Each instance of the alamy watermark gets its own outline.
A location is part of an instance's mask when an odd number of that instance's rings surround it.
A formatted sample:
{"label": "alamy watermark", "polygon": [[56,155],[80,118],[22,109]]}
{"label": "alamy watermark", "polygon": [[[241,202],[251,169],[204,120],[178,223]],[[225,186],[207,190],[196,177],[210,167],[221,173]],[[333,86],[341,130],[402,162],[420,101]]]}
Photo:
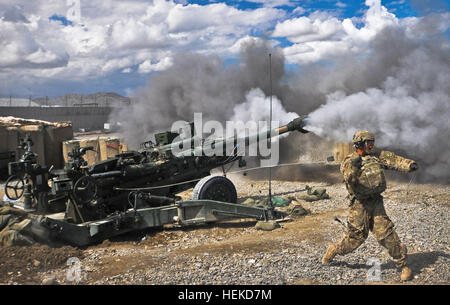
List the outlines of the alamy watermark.
{"label": "alamy watermark", "polygon": [[81,260],[76,257],[70,257],[67,261],[67,266],[69,266],[69,267],[66,274],[66,280],[70,282],[80,282],[81,280]]}
{"label": "alamy watermark", "polygon": [[211,120],[203,122],[202,113],[194,113],[194,121],[192,126],[183,121],[177,121],[172,124],[171,132],[179,134],[171,143],[171,150],[174,155],[178,156],[182,155],[205,156],[257,156],[262,157],[261,162],[261,166],[273,166],[278,164],[279,158],[279,142],[277,139],[278,133],[279,121],[272,121],[270,127],[267,121],[249,121],[245,122],[239,121],[226,121],[225,127],[218,121]]}
{"label": "alamy watermark", "polygon": [[372,257],[367,260],[367,265],[372,266],[367,272],[366,277],[367,282],[381,282],[381,264],[380,259],[373,257]]}
{"label": "alamy watermark", "polygon": [[66,4],[69,8],[66,13],[66,17],[68,21],[79,23],[81,22],[81,0],[66,0]]}

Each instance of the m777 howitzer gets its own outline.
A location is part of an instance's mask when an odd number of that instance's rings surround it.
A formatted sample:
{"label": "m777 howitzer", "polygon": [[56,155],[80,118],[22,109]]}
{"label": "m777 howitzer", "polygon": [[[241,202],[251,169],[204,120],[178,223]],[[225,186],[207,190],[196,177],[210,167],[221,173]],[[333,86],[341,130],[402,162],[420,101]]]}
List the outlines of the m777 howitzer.
{"label": "m777 howitzer", "polygon": [[[232,182],[224,176],[211,176],[211,170],[239,160],[239,167],[245,166],[245,161],[238,154],[237,149],[233,149],[227,155],[225,148],[231,146],[235,148],[241,143],[247,145],[295,130],[305,133],[305,117],[298,117],[286,125],[240,138],[236,136],[224,139],[217,139],[209,143],[208,147],[216,147],[220,145],[224,148],[221,154],[205,154],[205,142],[200,142],[200,145],[195,146],[197,140],[193,137],[179,141],[174,141],[180,134],[169,132],[160,133],[155,135],[156,143],[147,142],[142,145],[143,149],[120,154],[115,157],[94,164],[87,168],[86,175],[82,177],[75,183],[72,200],[78,204],[80,212],[69,210],[73,212],[70,216],[79,221],[83,219],[99,219],[116,211],[122,211],[129,206],[130,197],[138,191],[143,198],[145,193],[149,193],[154,196],[163,196],[175,199],[176,194],[194,187],[192,199],[197,200],[206,199],[231,203],[237,203],[237,192]],[[148,203],[140,203],[145,206],[154,206],[149,198]]]}
{"label": "m777 howitzer", "polygon": [[[239,166],[245,166],[242,157],[238,155],[237,149],[233,149],[231,154],[206,155],[193,138],[181,141],[174,141],[179,134],[168,132],[155,134],[156,144],[145,142],[142,149],[119,154],[112,158],[86,166],[83,157],[88,148],[75,148],[69,161],[63,170],[53,171],[50,178],[51,190],[41,191],[51,197],[59,197],[65,204],[65,209],[56,214],[50,215],[41,213],[39,224],[51,238],[82,246],[133,230],[140,230],[170,224],[186,225],[199,223],[212,222],[233,218],[254,218],[258,220],[265,220],[284,217],[283,212],[237,204],[237,192],[232,182],[224,176],[211,176],[211,170],[239,160]],[[224,139],[213,140],[213,146],[230,143],[237,147],[238,143],[247,145],[295,130],[305,133],[306,117],[299,117],[286,125],[241,138],[236,136]],[[192,200],[181,200],[176,194],[194,187]],[[204,146],[205,142],[200,142],[200,146]]]}

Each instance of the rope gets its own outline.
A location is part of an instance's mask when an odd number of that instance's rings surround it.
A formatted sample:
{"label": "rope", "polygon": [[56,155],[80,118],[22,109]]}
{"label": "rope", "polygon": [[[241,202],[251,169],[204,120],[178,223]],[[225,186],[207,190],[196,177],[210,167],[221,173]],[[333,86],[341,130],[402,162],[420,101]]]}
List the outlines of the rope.
{"label": "rope", "polygon": [[[231,172],[229,173],[236,173],[248,171],[265,168],[278,167],[289,166],[296,165],[305,164],[307,163],[300,162],[296,162],[294,163],[288,163],[271,166],[264,166],[247,169],[240,170]],[[306,164],[322,164],[327,162],[320,161],[318,162],[310,162]]]}
{"label": "rope", "polygon": [[123,188],[115,187],[114,190],[125,191],[133,191],[148,190],[164,188],[174,186],[191,183],[191,182],[195,182],[200,180],[203,178],[198,178],[200,179],[195,179],[187,181],[171,184],[159,186],[150,187],[136,188]]}
{"label": "rope", "polygon": [[417,173],[417,171],[415,171],[408,184],[406,190],[406,191],[407,196],[409,192],[409,188]]}
{"label": "rope", "polygon": [[[134,188],[123,188],[115,187],[114,190],[123,191],[132,191],[149,190],[165,188],[180,185],[186,184],[198,181],[202,179],[203,178],[198,178],[200,179],[195,179],[187,181],[171,184],[159,186],[150,187]],[[246,169],[230,172],[230,174],[232,174],[246,171],[250,171],[263,168],[276,167],[291,166],[293,165],[306,164],[301,162],[297,162],[295,163],[289,163],[281,164],[273,166],[265,166]],[[326,162],[316,162],[314,163],[307,163],[310,164],[321,164]]]}

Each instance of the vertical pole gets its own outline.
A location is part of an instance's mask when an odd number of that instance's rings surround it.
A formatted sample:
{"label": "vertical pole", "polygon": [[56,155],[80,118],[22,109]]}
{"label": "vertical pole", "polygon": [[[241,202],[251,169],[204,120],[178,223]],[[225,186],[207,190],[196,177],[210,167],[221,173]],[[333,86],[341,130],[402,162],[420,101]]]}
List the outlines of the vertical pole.
{"label": "vertical pole", "polygon": [[[269,72],[270,92],[270,107],[269,126],[269,131],[273,130],[272,129],[272,82],[271,63],[271,53],[269,53]],[[271,181],[271,165],[269,165],[269,200],[268,205],[270,209],[273,208],[272,203]],[[269,149],[271,155],[271,149],[271,137],[272,135],[270,133],[269,138]]]}

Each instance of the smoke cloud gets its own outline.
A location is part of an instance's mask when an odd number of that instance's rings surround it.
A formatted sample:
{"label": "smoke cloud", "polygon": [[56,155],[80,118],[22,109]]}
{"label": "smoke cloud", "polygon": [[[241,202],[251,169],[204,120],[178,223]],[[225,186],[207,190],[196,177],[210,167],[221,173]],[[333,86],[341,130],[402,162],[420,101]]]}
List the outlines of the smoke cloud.
{"label": "smoke cloud", "polygon": [[[246,100],[244,103],[235,105],[233,109],[233,114],[230,120],[233,121],[240,121],[245,122],[250,121],[259,122],[261,121],[268,122],[270,118],[270,98],[265,95],[262,90],[258,88],[255,88],[250,90],[246,96]],[[279,99],[276,96],[272,98],[272,121],[278,121],[281,126],[288,123],[299,116],[296,112],[287,112]]]}
{"label": "smoke cloud", "polygon": [[[368,59],[370,70],[363,69],[348,80],[349,86],[328,94],[326,103],[310,114],[308,129],[323,137],[340,141],[349,141],[356,130],[367,129],[376,134],[376,145],[382,148],[405,152],[407,157],[416,158],[421,166],[420,179],[425,180],[444,180],[450,178],[450,143],[444,139],[450,138],[450,130],[449,126],[450,108],[449,98],[450,58],[447,47],[437,38],[426,40],[409,38],[405,32],[397,28],[385,28],[372,43],[373,55]],[[358,91],[358,82],[363,86]]]}
{"label": "smoke cloud", "polygon": [[130,146],[135,146],[159,130],[168,130],[173,122],[179,120],[192,121],[194,112],[201,112],[204,120],[216,120],[224,122],[233,119],[248,120],[261,117],[261,113],[267,112],[268,100],[270,93],[268,53],[272,53],[272,86],[275,108],[279,110],[279,121],[292,119],[292,114],[310,114],[308,129],[315,134],[288,137],[280,141],[281,161],[297,161],[299,156],[299,147],[303,150],[312,146],[319,136],[329,145],[334,141],[350,142],[355,130],[366,129],[376,134],[376,146],[394,151],[419,162],[420,170],[417,175],[417,180],[447,182],[450,177],[450,105],[449,101],[450,57],[446,38],[438,35],[432,24],[446,24],[447,14],[433,15],[433,21],[426,17],[422,18],[413,26],[406,27],[396,26],[385,27],[369,44],[370,52],[362,56],[340,57],[338,61],[327,64],[313,64],[301,67],[300,72],[294,73],[285,71],[285,60],[281,49],[272,49],[267,41],[256,40],[244,45],[238,64],[225,65],[221,58],[213,55],[181,54],[175,57],[172,67],[151,77],[146,87],[138,89],[135,93],[136,102],[132,107],[113,114],[113,120],[122,122],[124,135]]}
{"label": "smoke cloud", "polygon": [[[139,88],[135,93],[135,102],[131,107],[112,114],[112,120],[122,122],[123,126],[122,131],[127,142],[133,147],[146,140],[157,130],[169,130],[173,122],[179,120],[192,121],[194,112],[201,112],[204,120],[216,120],[224,123],[232,118],[240,117],[245,121],[249,120],[248,113],[243,115],[242,111],[254,111],[258,104],[264,102],[270,91],[269,72],[269,58],[267,54],[271,53],[273,89],[274,96],[281,96],[283,91],[290,89],[282,84],[282,79],[285,74],[284,67],[284,59],[281,49],[271,49],[268,41],[254,40],[245,44],[240,59],[240,64],[232,64],[225,66],[224,62],[220,57],[212,55],[190,54],[180,54],[174,58],[173,65],[168,69],[151,77],[144,88]],[[243,105],[235,109],[236,105],[246,104],[250,102],[251,108]]]}

